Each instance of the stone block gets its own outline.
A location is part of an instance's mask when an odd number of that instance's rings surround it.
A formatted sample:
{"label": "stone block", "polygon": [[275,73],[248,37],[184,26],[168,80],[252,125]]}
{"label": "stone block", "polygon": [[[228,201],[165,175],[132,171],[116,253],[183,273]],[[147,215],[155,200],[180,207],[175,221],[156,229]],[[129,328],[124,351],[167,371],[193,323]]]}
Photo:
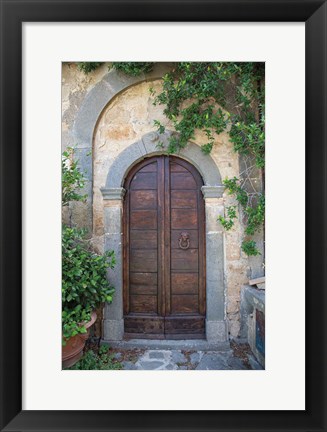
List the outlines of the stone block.
{"label": "stone block", "polygon": [[171,358],[174,363],[186,363],[187,361],[185,355],[178,351],[172,351],[172,356]]}
{"label": "stone block", "polygon": [[147,134],[142,137],[142,143],[144,147],[146,154],[151,154],[160,153],[162,152],[162,148],[160,147],[160,143],[162,144],[164,148],[167,148],[168,146],[170,134],[167,132],[163,134],[159,134],[158,132],[154,131]]}
{"label": "stone block", "polygon": [[[250,346],[259,363],[264,367],[265,364],[264,351],[260,352],[260,344],[257,344],[263,336],[263,347],[264,345],[264,316],[260,326],[260,321],[256,322],[259,313],[261,316],[265,314],[265,291],[256,289],[248,285],[242,286],[241,297],[241,332],[240,330],[241,337],[247,338]],[[259,340],[256,339],[258,335]]]}
{"label": "stone block", "polygon": [[121,234],[122,232],[122,222],[121,220],[122,216],[122,212],[121,207],[105,207],[104,210],[105,216],[104,220],[105,224],[104,228],[106,234],[110,233],[111,234]]}
{"label": "stone block", "polygon": [[112,285],[115,289],[115,292],[113,296],[113,300],[111,304],[105,304],[104,314],[105,318],[121,319],[123,315],[123,281],[122,258],[122,249],[121,234],[106,234],[105,237],[105,250],[113,250],[115,253],[115,257],[116,263],[114,269],[108,269],[108,279]]}
{"label": "stone block", "polygon": [[201,190],[205,199],[214,198],[218,198],[222,197],[225,187],[223,186],[202,186]]}
{"label": "stone block", "polygon": [[164,355],[163,353],[159,351],[160,352],[154,351],[150,351],[148,355],[150,359],[164,359]]}
{"label": "stone block", "polygon": [[197,168],[200,172],[205,180],[205,184],[208,186],[221,186],[222,184],[221,177],[217,166],[211,157],[203,153],[198,145],[191,143],[189,143],[185,148],[181,150],[180,154],[188,160],[193,161],[193,163]]}
{"label": "stone block", "polygon": [[163,364],[162,362],[153,360],[154,361],[143,361],[139,362],[139,365],[140,369],[145,370],[156,370],[162,366],[163,366]]}
{"label": "stone block", "polygon": [[125,193],[125,189],[121,187],[116,187],[118,188],[101,188],[101,193],[103,197],[103,200],[114,201],[116,202],[114,203],[105,203],[105,205],[110,206],[112,206],[121,207],[123,196],[124,198]]}
{"label": "stone block", "polygon": [[118,341],[123,339],[124,329],[124,323],[123,319],[118,320],[110,319],[104,319],[103,324],[103,331],[104,341],[107,342],[114,341]]}
{"label": "stone block", "polygon": [[224,280],[224,272],[223,261],[224,257],[223,244],[223,235],[219,233],[208,233],[206,240],[206,275],[207,303],[207,320],[223,320],[225,311]]}
{"label": "stone block", "polygon": [[206,322],[206,337],[208,342],[211,343],[226,342],[228,339],[227,328],[226,321],[212,321],[207,319]]}
{"label": "stone block", "polygon": [[199,352],[195,352],[190,355],[190,360],[192,364],[198,363],[200,361],[201,357],[200,353]]}
{"label": "stone block", "polygon": [[197,367],[196,366],[196,370],[227,370],[232,368],[227,364],[227,360],[226,356],[222,356],[216,353],[205,353],[202,358]]}
{"label": "stone block", "polygon": [[109,168],[109,170],[106,181],[106,188],[118,188],[122,186],[126,174],[132,166],[144,157],[144,153],[141,148],[138,142],[134,143],[120,153]]}
{"label": "stone block", "polygon": [[218,219],[219,215],[223,216],[224,214],[224,210],[223,206],[219,205],[217,205],[210,203],[209,205],[206,201],[205,207],[206,217],[206,227],[207,231],[212,232],[220,232],[224,231]]}
{"label": "stone block", "polygon": [[[84,176],[85,178],[91,182],[92,182],[92,154],[90,154],[90,148],[75,148],[74,151],[74,160],[78,161],[78,166],[81,172]],[[92,193],[92,188],[91,191]]]}
{"label": "stone block", "polygon": [[78,112],[73,129],[74,134],[77,144],[80,142],[89,143],[89,147],[92,147],[92,142],[93,132],[98,118],[102,110],[115,94],[108,85],[106,81],[104,80],[98,83],[86,96]]}
{"label": "stone block", "polygon": [[127,88],[137,83],[142,82],[145,78],[144,73],[136,77],[127,75],[112,68],[103,78],[103,82],[107,84],[108,88],[113,95],[115,95],[122,90]]}

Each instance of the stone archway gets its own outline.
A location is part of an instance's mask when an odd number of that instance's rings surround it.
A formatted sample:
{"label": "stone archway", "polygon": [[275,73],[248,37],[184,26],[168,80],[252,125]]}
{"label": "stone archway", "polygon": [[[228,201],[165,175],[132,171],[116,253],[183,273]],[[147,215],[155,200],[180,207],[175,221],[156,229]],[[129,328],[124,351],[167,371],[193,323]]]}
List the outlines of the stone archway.
{"label": "stone archway", "polygon": [[[222,194],[223,188],[219,171],[216,164],[212,158],[203,154],[199,146],[190,142],[187,147],[180,152],[179,157],[183,158],[195,166],[203,177],[204,183],[202,190],[205,201],[206,223],[207,275],[207,303],[206,332],[208,341],[212,342],[227,341],[227,332],[225,302],[224,271],[224,236],[220,226],[217,222],[217,216],[224,213]],[[116,289],[113,304],[105,306],[103,327],[105,340],[121,340],[123,336],[122,273],[122,243],[121,234],[122,204],[124,196],[124,191],[122,187],[126,175],[131,167],[141,160],[149,156],[164,153],[157,145],[159,140],[165,144],[169,137],[169,133],[161,135],[152,132],[143,136],[141,140],[135,142],[122,151],[111,166],[108,173],[105,186],[101,189],[103,200],[105,221],[104,250],[114,249],[117,260],[115,271],[111,273],[111,279]],[[73,129],[73,135],[76,143],[75,154],[80,166],[87,180],[85,190],[87,196],[85,214],[85,224],[89,231],[93,232],[93,171],[92,156],[94,135],[98,122],[106,108],[117,96],[130,87],[145,81],[153,81],[161,78],[171,67],[170,63],[156,64],[152,72],[135,77],[130,77],[120,74],[116,70],[112,70],[97,84],[90,91],[86,96],[77,114]]]}
{"label": "stone archway", "polygon": [[[107,341],[122,340],[124,332],[123,309],[123,270],[122,247],[122,212],[124,195],[125,191],[122,186],[125,178],[130,169],[141,160],[147,157],[166,153],[164,149],[168,142],[171,131],[159,136],[157,133],[151,132],[142,137],[142,139],[132,144],[120,153],[109,169],[105,186],[101,189],[104,206],[105,250],[114,250],[116,255],[116,266],[111,275],[111,280],[116,289],[113,303],[104,307],[103,338]],[[224,265],[224,237],[217,222],[217,216],[223,213],[224,208],[222,196],[224,188],[221,182],[221,178],[218,167],[210,156],[204,155],[196,144],[190,143],[177,155],[194,165],[202,176],[204,183],[202,190],[205,202],[206,232],[206,282],[207,292],[206,335],[208,342],[213,343],[222,342],[228,340],[225,310]],[[158,144],[159,139],[163,147],[159,149]]]}
{"label": "stone archway", "polygon": [[91,233],[93,229],[93,214],[92,210],[93,196],[93,165],[92,160],[94,135],[98,122],[106,108],[116,97],[127,89],[143,82],[154,81],[162,78],[171,68],[172,63],[163,63],[161,64],[155,64],[152,71],[146,74],[142,73],[136,77],[127,75],[120,73],[115,69],[111,69],[89,92],[85,97],[77,113],[73,127],[74,151],[76,159],[79,163],[79,167],[84,174],[86,180],[85,189],[86,198],[85,221],[85,226]]}

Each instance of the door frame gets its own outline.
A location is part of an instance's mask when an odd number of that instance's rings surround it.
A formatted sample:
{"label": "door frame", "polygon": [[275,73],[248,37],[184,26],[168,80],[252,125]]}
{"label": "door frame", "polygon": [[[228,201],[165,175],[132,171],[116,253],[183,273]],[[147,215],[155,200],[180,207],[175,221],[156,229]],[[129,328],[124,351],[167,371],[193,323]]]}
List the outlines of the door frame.
{"label": "door frame", "polygon": [[[202,195],[201,189],[204,184],[202,177],[198,170],[189,162],[175,155],[161,154],[163,155],[153,155],[143,159],[133,166],[127,174],[124,181],[125,197],[123,204],[123,295],[123,307],[124,317],[126,318],[129,311],[129,299],[130,253],[129,246],[130,208],[130,202],[128,199],[128,193],[132,179],[137,172],[149,164],[161,158],[163,159],[158,163],[158,170],[165,174],[164,183],[158,185],[158,193],[161,192],[161,199],[170,203],[170,196],[167,199],[166,195],[170,189],[169,180],[166,176],[170,171],[170,163],[177,163],[186,169],[192,174],[197,185],[197,213],[199,226],[198,231],[199,269],[198,277],[199,277],[198,287],[199,291],[199,315],[205,317],[206,309],[206,261],[205,238],[205,219],[204,202],[198,194]],[[170,304],[167,300],[167,292],[164,292],[166,284],[166,280],[171,277],[171,270],[170,266],[171,262],[165,259],[162,273],[158,269],[158,298],[160,298],[160,307],[161,317],[164,323],[168,307],[170,310]],[[158,237],[158,253],[160,248],[164,257],[167,243],[171,246],[170,230],[165,225],[168,218],[170,221],[170,204],[167,206],[163,206],[157,219],[164,228],[160,231],[161,237]],[[201,339],[205,338],[205,333],[189,334],[171,334],[167,339]],[[144,337],[149,339],[151,338],[166,339],[165,332],[162,334],[148,334]],[[140,333],[134,334],[128,333],[125,328],[124,336],[130,338],[134,337],[139,338],[143,336]],[[188,318],[181,315],[180,319],[184,318]],[[174,316],[176,320],[179,316]]]}
{"label": "door frame", "polygon": [[[169,142],[171,131],[166,131],[163,135],[155,132],[150,132],[121,152],[111,165],[109,169],[105,187],[101,188],[104,207],[104,250],[114,250],[116,257],[116,265],[114,270],[109,271],[108,276],[116,291],[111,304],[106,304],[104,308],[103,331],[103,341],[118,341],[123,339],[124,333],[123,306],[123,244],[122,240],[123,224],[123,203],[125,192],[123,185],[128,172],[143,159],[152,156],[167,154],[165,150]],[[224,189],[218,167],[210,155],[204,155],[199,146],[191,142],[178,154],[179,158],[184,159],[196,168],[202,177],[204,184],[201,189],[205,200],[206,240],[206,337],[208,342],[213,343],[224,342],[228,340],[228,335],[226,317],[226,305],[224,275],[224,231],[217,219],[218,215],[224,214],[224,204],[222,196]],[[158,151],[158,141],[160,141],[163,149]]]}

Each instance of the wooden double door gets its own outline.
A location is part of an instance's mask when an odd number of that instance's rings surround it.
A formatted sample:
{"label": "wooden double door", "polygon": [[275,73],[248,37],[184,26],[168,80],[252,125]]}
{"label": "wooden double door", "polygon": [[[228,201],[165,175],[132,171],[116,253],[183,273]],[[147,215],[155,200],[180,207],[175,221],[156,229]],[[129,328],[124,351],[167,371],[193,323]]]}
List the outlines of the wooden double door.
{"label": "wooden double door", "polygon": [[205,235],[204,202],[201,190],[203,183],[201,176],[193,166],[180,158],[169,156],[150,157],[132,168],[125,182],[126,195],[124,209],[124,319],[125,337],[133,337],[169,339],[205,338]]}

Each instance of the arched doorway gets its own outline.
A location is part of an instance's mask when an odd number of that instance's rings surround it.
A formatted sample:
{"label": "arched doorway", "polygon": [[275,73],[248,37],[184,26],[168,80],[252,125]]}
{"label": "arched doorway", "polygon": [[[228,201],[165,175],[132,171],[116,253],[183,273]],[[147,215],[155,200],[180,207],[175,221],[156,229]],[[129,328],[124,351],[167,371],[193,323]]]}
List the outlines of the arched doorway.
{"label": "arched doorway", "polygon": [[203,180],[195,167],[186,161],[177,157],[160,155],[147,158],[132,168],[126,178],[124,187],[126,191],[123,214],[124,242],[123,250],[124,276],[124,326],[125,336],[162,339],[176,339],[205,338],[206,299],[205,274],[205,220],[204,201],[202,192]]}
{"label": "arched doorway", "polygon": [[[141,139],[131,144],[117,155],[108,170],[105,184],[101,189],[103,202],[104,222],[104,250],[111,250],[115,251],[116,263],[115,267],[110,273],[110,280],[115,288],[115,293],[112,304],[105,304],[103,324],[103,339],[109,343],[122,340],[126,331],[124,327],[123,288],[123,275],[125,267],[125,258],[123,254],[123,210],[126,200],[125,181],[128,175],[135,166],[153,156],[165,155],[171,133],[167,130],[163,135],[153,132],[143,135]],[[201,189],[205,208],[205,245],[206,249],[205,270],[206,311],[205,316],[205,338],[211,344],[228,340],[226,312],[224,268],[224,235],[223,231],[217,222],[217,216],[224,213],[223,187],[218,166],[210,155],[204,155],[199,146],[189,141],[187,146],[180,151],[179,159],[189,163],[202,177],[204,184]],[[163,148],[158,148],[158,139],[162,144]]]}

